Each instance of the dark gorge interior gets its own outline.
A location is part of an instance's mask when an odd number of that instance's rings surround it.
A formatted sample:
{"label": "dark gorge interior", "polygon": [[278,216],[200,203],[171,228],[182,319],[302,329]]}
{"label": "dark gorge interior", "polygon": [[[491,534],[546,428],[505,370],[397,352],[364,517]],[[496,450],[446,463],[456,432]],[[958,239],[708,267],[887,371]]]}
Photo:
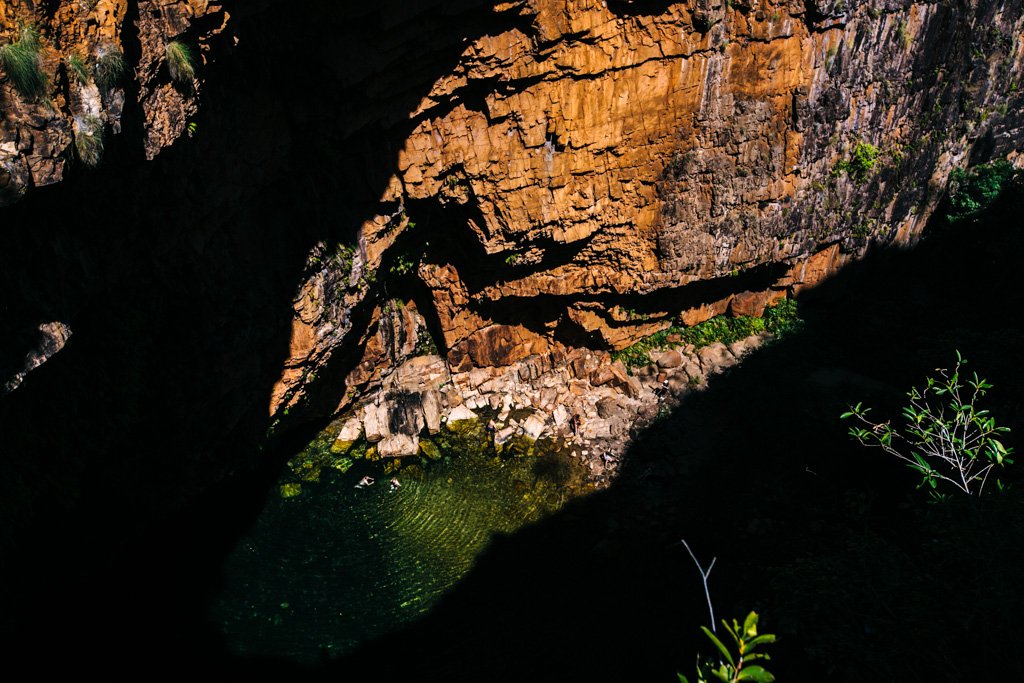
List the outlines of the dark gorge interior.
{"label": "dark gorge interior", "polygon": [[[632,438],[615,482],[512,534],[496,536],[467,575],[424,617],[317,666],[230,652],[209,608],[223,589],[224,560],[256,519],[287,461],[326,426],[363,349],[359,334],[348,335],[305,392],[310,398],[277,425],[267,410],[292,340],[294,302],[317,244],[356,243],[363,221],[398,208],[379,204],[402,145],[418,122],[413,114],[437,80],[457,67],[466,42],[530,25],[514,2],[504,12],[480,1],[364,4],[315,1],[296,11],[268,0],[227,3],[238,44],[225,40],[206,69],[196,133],[146,162],[139,141],[144,115],[127,107],[123,134],[110,138],[104,163],[0,208],[0,370],[5,380],[32,346],[39,324],[59,320],[73,330],[69,343],[0,400],[0,566],[4,660],[43,672],[103,672],[114,677],[209,673],[358,680],[674,680],[708,644],[696,628],[707,619],[699,575],[678,539],[685,538],[702,558],[717,557],[711,584],[717,614],[730,619],[755,608],[779,639],[770,665],[780,680],[1016,680],[1024,673],[1015,651],[1024,599],[1017,576],[1024,539],[1024,498],[1011,468],[1005,495],[924,505],[913,474],[850,441],[838,415],[861,399],[896,415],[904,391],[936,367],[948,367],[955,348],[994,384],[993,411],[1019,435],[1024,397],[1024,332],[1015,311],[1024,303],[1015,279],[1024,194],[1014,188],[974,220],[950,225],[945,200],[914,249],[878,248],[799,297],[804,329],[752,355]],[[473,238],[471,208],[415,199],[404,207],[421,231],[400,236],[396,246],[457,267],[473,293],[512,269],[502,254],[487,254]],[[648,313],[766,286],[780,277],[782,266],[770,263],[646,295],[617,291],[581,295]],[[415,278],[382,277],[344,317],[350,329],[372,328],[379,301],[398,296],[415,301],[437,341],[444,338],[428,292]],[[544,329],[564,300],[554,294],[480,302],[490,321]],[[540,265],[572,261],[587,242],[550,243]],[[657,14],[671,3],[608,3],[622,16]],[[553,332],[564,344],[600,346],[600,339],[564,325]],[[478,84],[469,83],[458,105],[469,103]]]}

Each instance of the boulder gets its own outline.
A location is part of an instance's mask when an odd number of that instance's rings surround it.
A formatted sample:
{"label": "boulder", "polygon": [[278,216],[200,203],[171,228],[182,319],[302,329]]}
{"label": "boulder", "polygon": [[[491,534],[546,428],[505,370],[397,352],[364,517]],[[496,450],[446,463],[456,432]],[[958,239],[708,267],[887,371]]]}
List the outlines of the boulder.
{"label": "boulder", "polygon": [[599,416],[604,419],[610,419],[622,417],[626,411],[620,400],[613,397],[607,397],[600,399],[597,403],[597,411]]}
{"label": "boulder", "polygon": [[534,440],[538,439],[544,431],[546,425],[544,419],[535,413],[528,417],[522,425],[523,431],[525,435]]}
{"label": "boulder", "polygon": [[638,398],[642,392],[642,387],[637,379],[628,375],[622,363],[617,362],[610,365],[603,366],[594,371],[591,376],[591,383],[595,386],[608,385],[617,389],[631,398]]}
{"label": "boulder", "polygon": [[560,426],[565,425],[569,418],[569,412],[562,404],[555,407],[552,415],[555,425]]}
{"label": "boulder", "polygon": [[685,371],[679,371],[671,375],[667,380],[667,385],[669,390],[673,395],[678,396],[686,392],[691,386],[691,379]]}
{"label": "boulder", "polygon": [[426,428],[429,434],[436,434],[440,431],[441,403],[441,396],[437,389],[431,389],[421,394],[421,405],[426,425]]}
{"label": "boulder", "polygon": [[697,354],[702,368],[706,374],[711,374],[717,372],[736,363],[736,359],[729,351],[725,344],[718,341],[698,350]]}
{"label": "boulder", "polygon": [[449,424],[461,421],[479,419],[477,414],[464,405],[455,407],[448,415],[447,420]]}
{"label": "boulder", "polygon": [[363,406],[363,411],[362,422],[365,433],[366,439],[371,442],[378,442],[390,433],[388,426],[388,415],[387,406],[371,403]]}
{"label": "boulder", "polygon": [[660,368],[667,369],[671,369],[679,367],[683,362],[683,355],[678,351],[672,349],[661,354],[657,359],[657,364]]}
{"label": "boulder", "polygon": [[377,445],[377,452],[382,457],[404,457],[417,455],[419,451],[419,437],[416,435],[400,434],[392,434],[382,439]]}
{"label": "boulder", "polygon": [[421,402],[421,395],[417,392],[404,392],[391,396],[387,406],[388,414],[388,432],[392,434],[403,434],[410,435],[419,434],[425,428],[425,419]]}
{"label": "boulder", "polygon": [[341,429],[335,441],[332,445],[331,452],[339,454],[347,453],[355,442],[359,439],[362,434],[362,424],[358,418],[354,416],[346,420]]}
{"label": "boulder", "polygon": [[754,336],[734,342],[728,346],[729,351],[735,358],[740,359],[756,347],[749,343],[753,340],[759,340],[759,337]]}
{"label": "boulder", "polygon": [[696,382],[704,381],[703,380],[705,376],[699,364],[693,361],[686,361],[682,367],[682,369],[690,379]]}

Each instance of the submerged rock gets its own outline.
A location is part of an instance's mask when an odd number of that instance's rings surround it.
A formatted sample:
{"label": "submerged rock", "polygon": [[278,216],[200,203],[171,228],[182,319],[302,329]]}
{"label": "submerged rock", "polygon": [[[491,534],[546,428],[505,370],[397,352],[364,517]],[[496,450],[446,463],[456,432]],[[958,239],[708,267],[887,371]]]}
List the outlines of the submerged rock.
{"label": "submerged rock", "polygon": [[442,454],[438,446],[434,442],[429,439],[421,439],[419,443],[419,449],[420,453],[429,459],[436,460],[441,458]]}
{"label": "submerged rock", "polygon": [[287,483],[280,485],[279,490],[280,496],[283,498],[291,498],[299,496],[302,492],[302,485],[299,483]]}

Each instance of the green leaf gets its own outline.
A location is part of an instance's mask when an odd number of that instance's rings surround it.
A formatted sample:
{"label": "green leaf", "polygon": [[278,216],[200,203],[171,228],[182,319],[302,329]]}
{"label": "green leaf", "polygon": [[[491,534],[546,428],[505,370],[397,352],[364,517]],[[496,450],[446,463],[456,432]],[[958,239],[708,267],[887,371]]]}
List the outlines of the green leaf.
{"label": "green leaf", "polygon": [[679,683],[689,683],[688,678],[682,674],[681,673],[677,673]]}
{"label": "green leaf", "polygon": [[735,663],[732,656],[722,642],[718,639],[716,635],[706,627],[701,626],[702,630],[706,635],[716,646],[730,665],[735,666]]}
{"label": "green leaf", "polygon": [[731,683],[728,673],[724,671],[724,666],[722,670],[713,670],[711,673],[717,678],[725,683]]}
{"label": "green leaf", "polygon": [[753,637],[757,636],[757,628],[758,616],[756,612],[752,611],[746,616],[743,627],[744,636]]}
{"label": "green leaf", "polygon": [[753,681],[756,683],[770,683],[775,680],[774,676],[762,667],[755,665],[742,669],[737,678],[738,681]]}
{"label": "green leaf", "polygon": [[748,648],[752,649],[762,644],[773,643],[776,641],[776,636],[772,634],[762,634],[748,641]]}

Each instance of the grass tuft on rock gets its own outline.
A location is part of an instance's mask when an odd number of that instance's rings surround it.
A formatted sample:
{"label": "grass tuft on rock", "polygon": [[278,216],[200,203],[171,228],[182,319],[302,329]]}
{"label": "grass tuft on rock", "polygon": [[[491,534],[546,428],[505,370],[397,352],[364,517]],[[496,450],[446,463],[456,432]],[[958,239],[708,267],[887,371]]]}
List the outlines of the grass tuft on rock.
{"label": "grass tuft on rock", "polygon": [[102,89],[108,90],[114,87],[122,78],[127,70],[127,66],[123,54],[116,46],[106,45],[97,49],[93,71],[96,82]]}
{"label": "grass tuft on rock", "polygon": [[94,168],[100,163],[104,152],[104,129],[102,120],[94,116],[83,116],[75,118],[74,133],[74,138],[77,155],[81,162],[87,167]]}
{"label": "grass tuft on rock", "polygon": [[179,41],[173,41],[167,44],[165,52],[169,71],[173,81],[183,85],[191,84],[195,77],[195,68],[192,50],[186,45]]}
{"label": "grass tuft on rock", "polygon": [[37,101],[45,96],[48,86],[48,80],[43,72],[42,67],[40,34],[32,24],[24,24],[20,27],[18,40],[0,47],[0,65],[21,95],[28,100]]}
{"label": "grass tuft on rock", "polygon": [[90,79],[89,70],[85,60],[80,54],[76,52],[67,57],[65,61],[69,73],[79,84],[86,85]]}

